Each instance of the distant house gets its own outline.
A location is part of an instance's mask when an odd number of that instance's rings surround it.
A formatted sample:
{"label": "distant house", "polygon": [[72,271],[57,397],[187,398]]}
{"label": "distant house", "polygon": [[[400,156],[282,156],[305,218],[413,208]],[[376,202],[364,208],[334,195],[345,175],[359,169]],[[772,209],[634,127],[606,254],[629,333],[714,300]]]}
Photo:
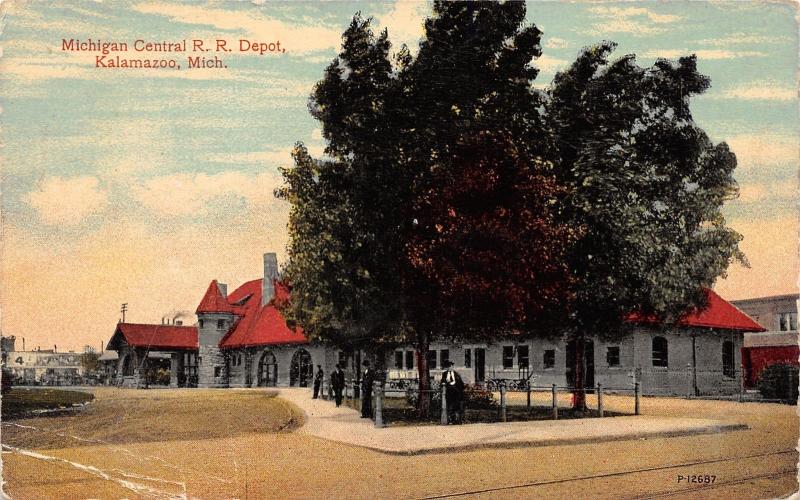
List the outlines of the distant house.
{"label": "distant house", "polygon": [[800,366],[800,349],[798,345],[798,330],[797,323],[798,309],[797,305],[799,296],[794,294],[754,298],[734,301],[733,304],[763,326],[766,331],[759,333],[749,333],[745,335],[742,356],[745,375],[744,379],[746,388],[752,388],[756,386],[761,372],[767,367],[773,364],[784,363]]}
{"label": "distant house", "polygon": [[[358,381],[362,359],[371,358],[379,369],[385,370],[390,382],[416,378],[417,355],[411,345],[376,345],[342,348],[309,342],[301,328],[288,326],[278,306],[289,299],[289,290],[280,281],[275,253],[264,254],[264,278],[248,281],[228,295],[226,285],[212,280],[197,306],[197,326],[119,324],[108,347],[120,352],[118,377],[123,385],[141,386],[145,367],[152,363],[145,353],[158,352],[169,358],[170,385],[207,387],[310,386],[315,365],[321,365],[328,374],[338,362],[352,381]],[[648,318],[631,316],[632,332],[618,341],[610,342],[597,338],[589,339],[585,349],[586,383],[591,387],[598,383],[609,389],[632,389],[634,381],[640,382],[643,393],[688,395],[733,394],[742,390],[742,347],[745,332],[759,332],[765,329],[712,291],[707,290],[708,306],[703,310],[688,314],[674,326],[667,327]],[[467,383],[488,384],[501,380],[529,380],[535,385],[571,386],[574,382],[575,348],[566,338],[547,340],[524,340],[510,336],[500,341],[433,342],[426,356],[434,378],[450,360]]]}

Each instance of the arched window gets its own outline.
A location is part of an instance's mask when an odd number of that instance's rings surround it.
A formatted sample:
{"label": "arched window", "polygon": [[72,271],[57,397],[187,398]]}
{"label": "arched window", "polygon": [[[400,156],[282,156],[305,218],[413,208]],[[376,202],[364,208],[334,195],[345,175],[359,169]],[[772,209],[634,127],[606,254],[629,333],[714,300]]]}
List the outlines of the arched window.
{"label": "arched window", "polygon": [[731,378],[735,377],[735,358],[734,343],[730,341],[724,341],[722,345],[722,357],[723,375]]}
{"label": "arched window", "polygon": [[652,345],[652,365],[655,367],[668,367],[668,342],[666,338],[659,336],[653,338]]}

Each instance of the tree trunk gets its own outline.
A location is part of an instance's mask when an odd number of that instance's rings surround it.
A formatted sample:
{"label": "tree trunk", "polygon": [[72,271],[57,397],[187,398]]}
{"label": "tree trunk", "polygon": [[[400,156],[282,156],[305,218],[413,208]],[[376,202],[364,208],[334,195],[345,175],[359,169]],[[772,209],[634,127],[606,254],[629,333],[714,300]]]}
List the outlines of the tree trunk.
{"label": "tree trunk", "polygon": [[429,414],[431,397],[430,388],[430,376],[427,353],[429,349],[430,338],[427,331],[420,331],[417,335],[417,361],[419,385],[419,396],[417,406],[418,416],[423,419],[427,418]]}
{"label": "tree trunk", "polygon": [[585,372],[585,338],[583,332],[581,331],[575,335],[575,377],[573,399],[573,409],[577,411],[586,411]]}

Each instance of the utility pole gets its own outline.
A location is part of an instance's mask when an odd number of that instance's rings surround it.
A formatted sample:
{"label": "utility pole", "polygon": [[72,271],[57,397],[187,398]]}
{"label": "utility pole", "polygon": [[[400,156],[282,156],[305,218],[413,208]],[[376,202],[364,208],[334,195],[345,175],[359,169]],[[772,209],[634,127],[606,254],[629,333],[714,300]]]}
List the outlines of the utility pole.
{"label": "utility pole", "polygon": [[122,314],[122,323],[125,323],[125,314],[127,310],[127,303],[123,303],[120,310]]}

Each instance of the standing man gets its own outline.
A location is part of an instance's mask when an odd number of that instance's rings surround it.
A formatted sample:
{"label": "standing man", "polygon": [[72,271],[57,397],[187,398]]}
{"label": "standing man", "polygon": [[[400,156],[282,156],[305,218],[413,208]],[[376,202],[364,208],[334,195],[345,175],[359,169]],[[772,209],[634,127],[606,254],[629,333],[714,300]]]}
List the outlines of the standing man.
{"label": "standing man", "polygon": [[313,387],[313,399],[317,399],[319,394],[322,382],[324,378],[324,374],[321,365],[317,365],[317,371],[314,378]]}
{"label": "standing man", "polygon": [[448,424],[461,424],[463,418],[461,405],[463,400],[464,386],[463,380],[460,376],[453,368],[453,362],[448,362],[446,371],[442,373],[441,385],[444,389],[448,416]]}
{"label": "standing man", "polygon": [[375,377],[374,372],[370,367],[370,362],[366,360],[361,364],[365,367],[362,378],[362,395],[361,393],[362,401],[362,405],[361,418],[372,418],[372,403],[371,398],[374,379]]}
{"label": "standing man", "polygon": [[335,369],[331,375],[331,385],[334,395],[337,408],[341,405],[342,401],[342,395],[345,384],[345,378],[344,373],[341,369],[340,365],[336,363]]}

